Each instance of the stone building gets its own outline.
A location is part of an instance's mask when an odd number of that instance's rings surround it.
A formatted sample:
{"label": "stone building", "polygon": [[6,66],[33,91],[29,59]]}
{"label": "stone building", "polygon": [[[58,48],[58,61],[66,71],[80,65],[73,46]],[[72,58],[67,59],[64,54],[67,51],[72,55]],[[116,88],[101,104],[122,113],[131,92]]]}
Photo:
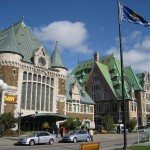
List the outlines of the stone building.
{"label": "stone building", "polygon": [[[94,59],[89,60],[81,62],[76,67],[71,73],[78,81],[81,85],[85,87],[86,92],[89,94],[96,104],[94,109],[95,113],[94,115],[95,121],[95,125],[102,124],[106,116],[106,115],[110,114],[113,119],[115,124],[122,123],[123,115],[122,91],[121,80],[121,66],[119,61],[115,58],[113,54],[102,58],[100,58],[99,53],[95,51],[94,55]],[[137,120],[139,126],[145,126],[150,120],[149,116],[150,112],[150,82],[149,73],[136,74],[132,67],[124,67],[124,85],[125,105],[125,109],[126,119],[133,119]]]}
{"label": "stone building", "polygon": [[[71,111],[67,113],[66,110],[66,89],[67,69],[64,65],[57,45],[57,42],[51,57],[49,55],[43,46],[39,42],[29,29],[25,24],[23,20],[19,22],[14,24],[10,27],[0,32],[0,69],[1,75],[5,78],[5,82],[7,83],[8,87],[5,91],[0,91],[1,95],[0,100],[0,114],[6,112],[10,112],[17,118],[18,116],[21,120],[21,130],[41,130],[42,122],[46,121],[51,125],[49,126],[54,126],[58,121],[62,121],[68,118]],[[75,100],[75,97],[71,99],[75,101],[80,101],[80,99]],[[94,121],[91,118],[92,113],[89,114],[91,121]],[[92,105],[95,103],[90,100],[90,104]],[[93,111],[92,106],[90,106],[91,112]],[[80,118],[83,120],[83,117]],[[77,116],[80,117],[80,115]]]}
{"label": "stone building", "polygon": [[68,75],[67,77],[66,84],[66,115],[71,117],[74,118],[80,118],[84,125],[85,123],[87,127],[90,128],[92,127],[93,128],[95,127],[94,116],[94,102],[89,95],[85,92],[83,88],[72,75]]}

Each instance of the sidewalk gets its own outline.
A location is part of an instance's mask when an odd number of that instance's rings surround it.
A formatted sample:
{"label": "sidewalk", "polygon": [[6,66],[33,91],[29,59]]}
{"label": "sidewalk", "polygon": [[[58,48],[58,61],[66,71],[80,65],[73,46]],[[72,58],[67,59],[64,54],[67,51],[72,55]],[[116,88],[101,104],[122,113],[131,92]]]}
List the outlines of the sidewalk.
{"label": "sidewalk", "polygon": [[[16,144],[18,139],[20,138],[18,137],[3,137],[1,138],[0,136],[0,146],[8,146]],[[56,138],[56,143],[61,140],[61,137],[57,137],[59,138]]]}
{"label": "sidewalk", "polygon": [[13,145],[17,142],[18,138],[19,137],[3,137],[1,138],[0,136],[0,146],[4,146]]}

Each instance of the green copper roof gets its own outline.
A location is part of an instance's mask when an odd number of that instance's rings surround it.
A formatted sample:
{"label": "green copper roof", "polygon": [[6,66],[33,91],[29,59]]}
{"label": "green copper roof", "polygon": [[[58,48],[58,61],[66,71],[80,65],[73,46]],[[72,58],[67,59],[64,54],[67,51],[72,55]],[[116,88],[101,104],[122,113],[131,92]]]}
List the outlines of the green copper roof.
{"label": "green copper roof", "polygon": [[143,82],[144,84],[143,80],[144,82],[144,73],[140,73],[136,74],[137,77],[141,86],[143,87]]}
{"label": "green copper roof", "polygon": [[[10,35],[9,38],[11,37],[11,40],[10,38],[9,41],[11,44],[11,49],[12,48],[17,48],[13,51],[16,52],[18,49],[21,55],[22,54],[24,56],[23,60],[27,62],[31,62],[32,64],[31,58],[33,54],[33,51],[41,47],[42,46],[31,32],[29,28],[27,27],[23,21],[21,21],[13,25],[13,30],[12,32],[12,27],[10,27],[5,30],[1,32],[0,32],[0,51],[3,51],[3,48],[2,48],[5,40],[7,37],[7,35]],[[16,41],[14,37],[13,40],[12,37],[16,36],[15,37],[16,37]],[[9,44],[8,43],[8,39],[7,42],[8,46]],[[12,34],[9,34],[10,33]]]}
{"label": "green copper roof", "polygon": [[95,104],[95,103],[91,98],[83,89],[81,86],[77,81],[72,75],[68,75],[66,81],[66,100],[68,101],[72,100],[72,99],[69,93],[71,89],[70,86],[71,88],[71,84],[72,86],[76,81],[80,92],[80,97],[81,103],[90,104]]}
{"label": "green copper roof", "polygon": [[22,56],[22,54],[18,47],[17,40],[14,32],[13,25],[5,37],[2,41],[2,43],[0,47],[0,52],[9,52],[16,53]]}
{"label": "green copper roof", "polygon": [[135,90],[142,90],[142,88],[140,84],[139,80],[131,67],[126,67],[124,70],[128,83],[130,86],[134,86]]}
{"label": "green copper roof", "polygon": [[58,67],[65,68],[60,54],[57,44],[57,43],[56,41],[56,45],[51,58],[51,63],[52,67]]}
{"label": "green copper roof", "polygon": [[115,95],[116,95],[113,87],[113,83],[111,79],[111,76],[110,75],[108,66],[105,65],[101,63],[97,62],[96,63],[100,69],[102,73],[108,84],[112,90]]}
{"label": "green copper roof", "polygon": [[[120,99],[122,98],[122,89],[121,82],[122,84],[121,77],[121,65],[119,61],[113,56],[115,55],[111,55],[101,58],[100,59],[98,65],[103,74],[106,79],[106,80],[113,91],[114,92],[115,92],[119,100]],[[87,81],[92,68],[94,63],[94,60],[93,59],[85,61],[79,63],[77,66],[71,73],[79,82],[82,78],[82,84],[86,83],[86,81]],[[129,70],[127,67],[126,70],[124,73],[124,89],[125,99],[130,99],[130,95],[131,87],[132,89],[131,83],[135,85],[135,90],[140,90],[141,88],[139,81],[135,74],[133,70]],[[84,71],[84,76],[83,74]]]}

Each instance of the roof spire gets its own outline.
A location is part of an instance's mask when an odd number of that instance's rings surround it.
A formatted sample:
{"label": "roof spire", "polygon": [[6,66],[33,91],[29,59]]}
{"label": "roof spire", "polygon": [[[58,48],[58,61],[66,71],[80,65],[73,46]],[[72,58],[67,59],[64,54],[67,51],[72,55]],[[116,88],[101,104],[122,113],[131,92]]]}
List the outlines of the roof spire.
{"label": "roof spire", "polygon": [[52,55],[51,60],[52,67],[58,68],[56,67],[60,68],[58,67],[62,68],[65,68],[60,54],[58,47],[58,41],[56,41],[56,44]]}
{"label": "roof spire", "polygon": [[94,54],[94,61],[100,62],[99,61],[99,53],[96,51]]}
{"label": "roof spire", "polygon": [[23,15],[21,21],[23,22],[24,21],[24,17]]}
{"label": "roof spire", "polygon": [[58,41],[56,41],[56,46],[55,44],[56,48],[58,45]]}

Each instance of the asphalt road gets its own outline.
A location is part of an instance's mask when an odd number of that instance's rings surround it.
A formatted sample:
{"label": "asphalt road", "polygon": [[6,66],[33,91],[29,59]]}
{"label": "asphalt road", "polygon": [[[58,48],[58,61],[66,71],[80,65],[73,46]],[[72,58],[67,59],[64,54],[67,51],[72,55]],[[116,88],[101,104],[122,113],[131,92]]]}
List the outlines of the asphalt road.
{"label": "asphalt road", "polygon": [[[70,143],[62,143],[56,142],[52,145],[43,145],[25,146],[20,146],[12,144],[6,145],[2,145],[0,146],[0,150],[27,150],[25,149],[32,150],[79,150],[80,144],[85,143],[87,142]],[[114,148],[121,147],[125,146],[124,145],[124,138],[123,134],[97,134],[99,135],[94,135],[94,142],[100,142],[100,150],[110,150]],[[128,146],[130,146],[136,144],[137,144],[137,134],[135,133],[131,133],[133,134],[127,134],[127,142]],[[14,143],[16,143],[16,140],[14,140]],[[60,140],[60,139],[61,138],[57,139]]]}

